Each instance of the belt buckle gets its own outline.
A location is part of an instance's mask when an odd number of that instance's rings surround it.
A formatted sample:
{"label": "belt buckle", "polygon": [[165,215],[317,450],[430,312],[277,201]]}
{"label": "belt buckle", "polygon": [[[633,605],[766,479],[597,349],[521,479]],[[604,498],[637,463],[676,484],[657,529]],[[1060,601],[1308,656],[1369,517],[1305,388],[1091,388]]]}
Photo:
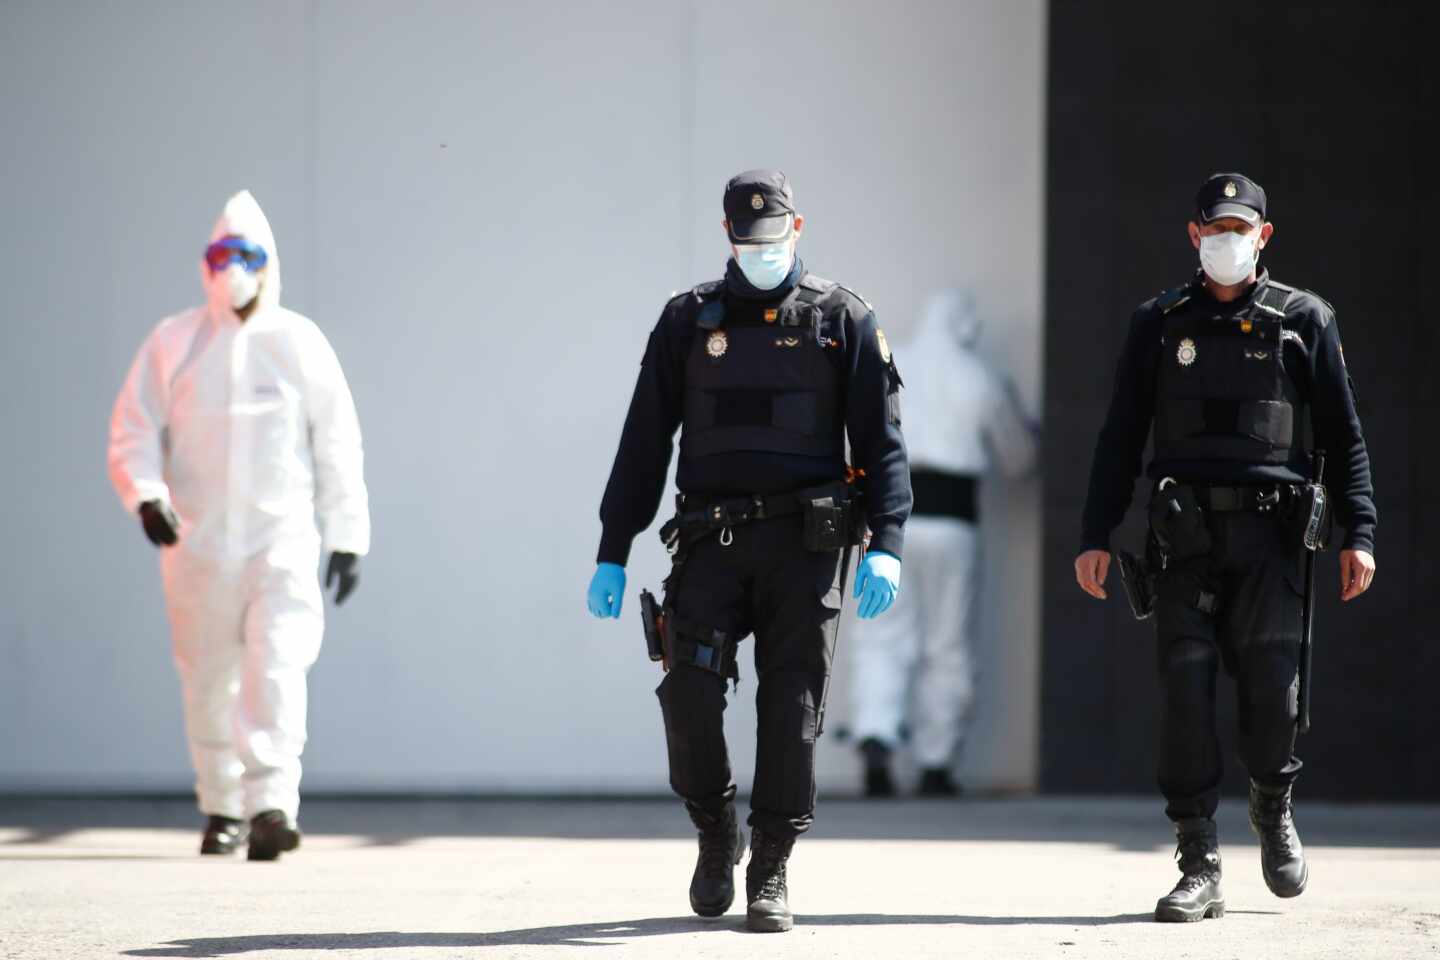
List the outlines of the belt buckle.
{"label": "belt buckle", "polygon": [[1280,499],[1280,492],[1278,486],[1262,492],[1257,495],[1256,504],[1256,510],[1260,513],[1267,513],[1274,509],[1279,505]]}

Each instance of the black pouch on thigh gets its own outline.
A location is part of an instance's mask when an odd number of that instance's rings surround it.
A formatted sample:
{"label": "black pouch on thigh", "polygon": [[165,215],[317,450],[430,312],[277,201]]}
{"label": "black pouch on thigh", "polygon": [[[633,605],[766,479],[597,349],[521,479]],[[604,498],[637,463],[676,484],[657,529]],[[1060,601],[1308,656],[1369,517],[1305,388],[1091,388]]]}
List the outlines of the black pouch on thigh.
{"label": "black pouch on thigh", "polygon": [[1181,561],[1210,555],[1212,540],[1204,512],[1198,502],[1193,487],[1171,483],[1156,489],[1149,507],[1150,531],[1169,562]]}
{"label": "black pouch on thigh", "polygon": [[679,616],[672,607],[666,606],[663,635],[665,661],[671,668],[689,666],[717,675],[723,680],[739,683],[739,672],[737,660],[738,635],[705,625]]}

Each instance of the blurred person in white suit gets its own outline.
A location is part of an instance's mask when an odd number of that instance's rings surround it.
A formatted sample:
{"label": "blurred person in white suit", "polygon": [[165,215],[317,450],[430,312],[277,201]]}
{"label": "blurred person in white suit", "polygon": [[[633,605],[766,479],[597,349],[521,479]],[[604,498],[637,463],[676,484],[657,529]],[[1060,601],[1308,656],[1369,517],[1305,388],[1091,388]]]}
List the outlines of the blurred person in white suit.
{"label": "blurred person in white suit", "polygon": [[905,360],[907,383],[905,426],[915,504],[907,532],[907,568],[913,571],[889,618],[858,624],[852,730],[865,763],[864,788],[867,796],[889,796],[897,792],[890,763],[908,728],[910,749],[921,772],[918,793],[929,796],[953,796],[960,792],[951,772],[973,709],[977,673],[973,649],[979,593],[978,481],[987,472],[1017,478],[1033,469],[1037,455],[1037,426],[1025,416],[1009,380],[991,370],[975,351],[981,328],[972,293],[946,289],[929,298],[916,336],[894,351]]}
{"label": "blurred person in white suit", "polygon": [[280,306],[281,266],[271,227],[254,197],[247,190],[229,198],[199,267],[208,303],[163,320],[144,341],[116,401],[110,426],[109,474],[126,510],[139,515],[145,533],[158,548],[200,810],[207,818],[200,852],[227,855],[247,840],[250,860],[273,860],[299,846],[298,814],[302,751],[306,740],[307,674],[321,646],[325,615],[318,571],[322,548],[329,553],[326,585],[338,584],[334,602],[343,602],[357,584],[359,559],[369,549],[370,525],[360,429],[351,394],[334,350],[314,322]]}

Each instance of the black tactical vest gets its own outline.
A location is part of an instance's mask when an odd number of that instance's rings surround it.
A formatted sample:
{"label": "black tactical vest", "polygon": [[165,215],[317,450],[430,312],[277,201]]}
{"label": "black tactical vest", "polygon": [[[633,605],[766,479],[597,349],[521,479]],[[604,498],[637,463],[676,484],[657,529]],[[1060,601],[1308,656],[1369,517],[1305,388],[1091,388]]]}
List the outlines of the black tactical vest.
{"label": "black tactical vest", "polygon": [[1297,336],[1283,327],[1284,311],[1293,289],[1270,280],[1248,309],[1223,320],[1195,309],[1174,312],[1190,298],[1180,292],[1161,298],[1159,306],[1164,314],[1155,401],[1154,452],[1156,460],[1230,461],[1257,464],[1289,463],[1296,440],[1297,390],[1283,363],[1284,342]]}
{"label": "black tactical vest", "polygon": [[686,387],[681,448],[683,457],[754,451],[822,457],[844,455],[843,391],[838,366],[827,352],[834,348],[821,336],[825,302],[838,285],[806,273],[789,293],[762,322],[726,324],[723,281],[704,284],[692,291],[697,329],[686,367]]}

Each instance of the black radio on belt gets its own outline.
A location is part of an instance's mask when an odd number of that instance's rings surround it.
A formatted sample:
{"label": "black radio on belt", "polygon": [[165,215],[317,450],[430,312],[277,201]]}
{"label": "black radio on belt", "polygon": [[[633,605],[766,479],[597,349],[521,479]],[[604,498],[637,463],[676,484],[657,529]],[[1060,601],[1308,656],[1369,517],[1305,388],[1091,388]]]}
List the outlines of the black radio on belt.
{"label": "black radio on belt", "polygon": [[1321,551],[1328,548],[1333,524],[1333,512],[1327,489],[1323,484],[1324,451],[1315,451],[1313,473],[1310,482],[1295,488],[1296,502],[1292,515],[1303,545],[1308,551]]}

